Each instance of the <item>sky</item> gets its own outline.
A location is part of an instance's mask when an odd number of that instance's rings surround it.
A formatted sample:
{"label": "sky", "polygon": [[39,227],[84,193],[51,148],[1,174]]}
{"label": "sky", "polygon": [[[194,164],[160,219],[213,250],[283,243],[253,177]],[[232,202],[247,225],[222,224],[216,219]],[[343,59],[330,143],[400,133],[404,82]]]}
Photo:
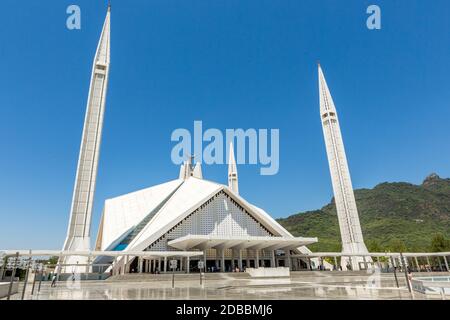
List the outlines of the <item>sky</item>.
{"label": "sky", "polygon": [[[332,199],[332,189],[320,120],[316,61],[320,60],[338,112],[354,188],[371,188],[384,181],[403,181],[419,184],[428,174],[435,172],[444,177],[450,177],[450,145],[448,120],[450,116],[450,39],[449,0],[399,0],[348,0],[344,1],[328,0],[215,0],[139,0],[113,1],[111,21],[111,68],[92,225],[92,238],[95,239],[104,200],[177,178],[180,169],[171,161],[171,133],[178,128],[185,128],[192,132],[195,120],[202,120],[204,128],[280,129],[280,170],[275,176],[261,176],[259,165],[238,165],[240,194],[275,217],[284,217],[303,211],[321,208]],[[0,17],[0,249],[61,249],[66,235],[93,58],[106,12],[106,0],[62,0],[28,1],[2,0]],[[205,179],[227,184],[227,165],[202,166]],[[66,28],[67,6],[75,4],[81,8],[81,30],[70,30]],[[381,9],[381,30],[368,30],[366,7],[376,3]]]}

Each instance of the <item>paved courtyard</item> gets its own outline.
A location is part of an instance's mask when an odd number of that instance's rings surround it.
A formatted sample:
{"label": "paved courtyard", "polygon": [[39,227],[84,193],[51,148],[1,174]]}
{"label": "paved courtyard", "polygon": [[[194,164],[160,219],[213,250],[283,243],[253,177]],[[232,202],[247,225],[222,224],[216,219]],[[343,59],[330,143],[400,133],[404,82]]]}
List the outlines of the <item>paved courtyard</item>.
{"label": "paved courtyard", "polygon": [[[31,284],[27,286],[25,299],[42,300],[68,299],[89,300],[164,299],[186,300],[191,299],[216,299],[223,300],[234,299],[238,300],[269,299],[351,299],[442,299],[442,296],[428,296],[418,293],[410,294],[406,286],[405,276],[399,273],[398,278],[400,288],[397,288],[393,274],[378,273],[374,274],[338,272],[316,272],[293,272],[290,278],[257,279],[241,274],[207,274],[204,283],[200,285],[199,274],[188,275],[182,274],[175,275],[175,288],[172,288],[172,275],[128,275],[124,277],[102,281],[63,281],[58,283],[56,288],[51,288],[50,282],[43,282],[39,294],[36,286],[34,295],[31,295]],[[19,294],[14,295],[12,299],[21,299],[22,287],[19,287]]]}

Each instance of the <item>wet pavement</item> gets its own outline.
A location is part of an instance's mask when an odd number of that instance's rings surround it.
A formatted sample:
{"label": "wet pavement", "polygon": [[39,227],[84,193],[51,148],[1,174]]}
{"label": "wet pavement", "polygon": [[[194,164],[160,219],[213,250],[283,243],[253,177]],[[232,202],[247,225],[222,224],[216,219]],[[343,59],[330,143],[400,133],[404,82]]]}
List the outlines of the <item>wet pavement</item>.
{"label": "wet pavement", "polygon": [[[29,284],[24,299],[43,300],[130,300],[169,299],[182,300],[197,299],[204,300],[208,299],[219,300],[247,300],[270,299],[283,300],[300,299],[304,300],[319,299],[443,299],[439,296],[428,296],[414,292],[412,295],[407,288],[405,279],[399,276],[399,288],[397,288],[393,274],[374,273],[374,274],[340,272],[293,272],[290,278],[267,278],[261,279],[236,277],[231,274],[207,274],[204,282],[200,286],[199,275],[175,275],[175,287],[172,289],[172,279],[171,275],[154,276],[150,275],[132,277],[119,281],[69,281],[59,282],[55,288],[51,288],[49,281],[42,284],[40,292],[35,291],[31,296],[31,287]],[[22,287],[19,287],[19,294],[14,295],[11,299],[20,299]]]}

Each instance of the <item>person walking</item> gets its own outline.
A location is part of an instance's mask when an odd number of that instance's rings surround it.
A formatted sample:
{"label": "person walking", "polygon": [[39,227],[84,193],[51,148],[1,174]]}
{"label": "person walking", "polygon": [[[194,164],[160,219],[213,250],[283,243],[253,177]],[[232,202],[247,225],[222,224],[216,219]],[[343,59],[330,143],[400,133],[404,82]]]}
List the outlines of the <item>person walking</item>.
{"label": "person walking", "polygon": [[55,274],[53,274],[52,278],[51,287],[56,287],[56,285],[57,275]]}

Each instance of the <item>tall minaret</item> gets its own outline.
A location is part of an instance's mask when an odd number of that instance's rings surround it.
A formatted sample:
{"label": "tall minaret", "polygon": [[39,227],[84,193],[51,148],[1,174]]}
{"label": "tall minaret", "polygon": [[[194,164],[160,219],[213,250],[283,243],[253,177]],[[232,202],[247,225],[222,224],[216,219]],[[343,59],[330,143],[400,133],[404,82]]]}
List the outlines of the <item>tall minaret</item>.
{"label": "tall minaret", "polygon": [[[342,248],[344,253],[368,253],[367,249],[364,243],[355,199],[346,156],[337,114],[334,103],[321,68],[320,63],[318,67],[319,77],[320,105],[321,119],[325,141],[327,154],[335,199],[340,230],[342,241]],[[350,262],[354,271],[359,269],[358,263],[364,260],[362,257],[356,257],[349,260],[347,258],[341,259],[342,268],[346,268],[348,262]]]}
{"label": "tall minaret", "polygon": [[[76,251],[89,250],[90,246],[90,236],[91,220],[95,190],[103,123],[105,104],[107,92],[110,58],[110,15],[111,9],[108,5],[108,10],[94,60],[83,132],[72,202],[70,218],[66,240],[64,246],[64,251]],[[65,259],[65,263],[82,263],[82,257],[72,257]]]}
{"label": "tall minaret", "polygon": [[229,189],[233,191],[234,193],[239,194],[238,178],[237,167],[234,154],[234,147],[232,142],[231,141],[229,148],[229,152],[228,173],[228,185]]}

